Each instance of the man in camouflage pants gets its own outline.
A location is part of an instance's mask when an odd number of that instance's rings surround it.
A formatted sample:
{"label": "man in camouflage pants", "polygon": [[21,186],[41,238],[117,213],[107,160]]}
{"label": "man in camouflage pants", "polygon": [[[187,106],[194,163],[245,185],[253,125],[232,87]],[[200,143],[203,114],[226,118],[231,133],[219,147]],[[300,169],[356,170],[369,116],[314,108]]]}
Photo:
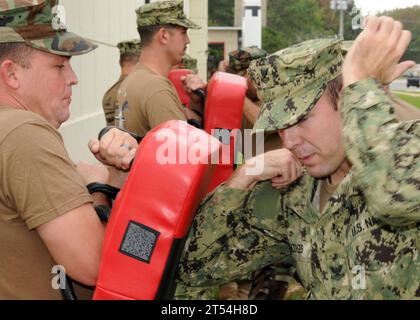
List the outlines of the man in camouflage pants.
{"label": "man in camouflage pants", "polygon": [[[388,17],[369,17],[362,32],[344,60],[341,51],[341,41],[336,39],[321,39],[304,42],[281,51],[251,65],[250,74],[264,100],[261,114],[254,128],[278,132],[285,148],[252,159],[203,202],[193,225],[186,249],[179,268],[177,298],[217,298],[217,288],[220,284],[240,279],[249,279],[255,271],[279,261],[297,273],[299,279],[313,299],[407,299],[420,297],[420,269],[419,246],[420,224],[420,170],[419,165],[420,129],[418,120],[400,123],[396,120],[390,100],[382,88],[412,66],[413,62],[397,63],[410,42],[411,33],[402,30],[401,24]],[[263,171],[255,174],[251,169],[263,161]]]}

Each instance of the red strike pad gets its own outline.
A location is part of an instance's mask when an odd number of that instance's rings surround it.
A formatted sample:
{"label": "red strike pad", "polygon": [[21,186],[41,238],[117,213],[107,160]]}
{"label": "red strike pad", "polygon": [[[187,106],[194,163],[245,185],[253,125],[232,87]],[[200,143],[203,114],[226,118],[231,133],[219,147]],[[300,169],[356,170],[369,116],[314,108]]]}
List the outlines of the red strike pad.
{"label": "red strike pad", "polygon": [[[219,153],[221,143],[214,138],[182,121],[169,121],[154,129],[142,140],[127,181],[117,197],[107,227],[104,242],[100,270],[94,300],[128,299],[149,300],[155,299],[158,289],[167,279],[162,278],[175,240],[186,237],[198,206],[205,195],[215,168],[210,161],[212,155]],[[170,160],[176,164],[165,164],[165,160]],[[176,159],[171,159],[171,155]]]}
{"label": "red strike pad", "polygon": [[222,72],[216,72],[209,82],[207,89],[207,95],[205,109],[205,131],[223,141],[219,158],[220,162],[216,170],[214,178],[209,187],[209,193],[230,177],[234,170],[234,156],[236,136],[242,124],[243,106],[247,88],[247,82],[245,78],[235,75]]}
{"label": "red strike pad", "polygon": [[193,73],[191,72],[193,71],[186,69],[177,69],[170,71],[170,72],[168,77],[174,86],[177,92],[182,104],[186,106],[189,106],[190,97],[188,95],[185,91],[182,84],[181,79],[181,77],[186,76]]}

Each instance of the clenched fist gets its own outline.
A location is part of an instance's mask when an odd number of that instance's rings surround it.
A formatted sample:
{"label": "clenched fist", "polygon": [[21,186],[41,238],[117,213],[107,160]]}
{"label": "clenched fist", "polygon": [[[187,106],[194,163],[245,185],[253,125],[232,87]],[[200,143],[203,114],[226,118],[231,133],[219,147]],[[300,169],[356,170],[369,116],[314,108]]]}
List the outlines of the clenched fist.
{"label": "clenched fist", "polygon": [[[289,150],[285,149],[279,149],[263,154],[262,154],[247,161],[246,164],[236,171],[226,184],[229,187],[243,190],[252,189],[258,182],[271,180],[273,187],[279,189],[287,187],[303,175],[303,169],[301,164]],[[255,168],[259,169],[257,174],[252,174]]]}

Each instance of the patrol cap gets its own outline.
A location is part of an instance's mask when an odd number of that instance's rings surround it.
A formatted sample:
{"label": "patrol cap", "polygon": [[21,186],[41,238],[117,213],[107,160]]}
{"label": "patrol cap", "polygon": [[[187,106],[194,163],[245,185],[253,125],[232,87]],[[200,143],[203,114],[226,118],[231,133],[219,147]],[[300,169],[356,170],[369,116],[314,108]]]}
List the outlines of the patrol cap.
{"label": "patrol cap", "polygon": [[263,99],[260,115],[254,126],[254,131],[260,129],[269,132],[275,131],[293,126],[303,119],[314,107],[324,92],[328,84],[342,73],[343,56],[341,51],[342,39],[335,37],[331,37],[306,41],[279,51],[267,57],[252,62],[248,72],[258,91],[258,96]]}
{"label": "patrol cap", "polygon": [[256,46],[250,46],[252,47],[247,47],[239,49],[229,53],[229,61],[228,72],[237,74],[247,70],[252,60],[260,59],[268,55],[265,50],[261,49]]}
{"label": "patrol cap", "polygon": [[188,70],[196,71],[197,69],[197,59],[192,58],[190,55],[186,54],[185,54],[183,58],[183,64],[185,69],[190,69]]}
{"label": "patrol cap", "polygon": [[123,41],[118,43],[117,46],[120,52],[120,55],[129,54],[139,55],[141,50],[141,41],[138,39],[131,39],[133,40],[129,40]]}
{"label": "patrol cap", "polygon": [[137,16],[137,23],[138,27],[142,27],[160,25],[171,24],[176,25],[187,28],[194,29],[201,29],[201,27],[188,19],[184,13],[183,8],[183,0],[170,0],[166,1],[160,1],[147,4],[140,7],[136,10]]}
{"label": "patrol cap", "polygon": [[2,0],[0,3],[0,43],[25,43],[31,47],[58,55],[65,56],[70,56],[84,54],[89,52],[98,47],[89,41],[73,33],[68,32],[64,23],[53,23],[54,17],[59,21],[56,15],[51,10],[58,4],[59,0]]}

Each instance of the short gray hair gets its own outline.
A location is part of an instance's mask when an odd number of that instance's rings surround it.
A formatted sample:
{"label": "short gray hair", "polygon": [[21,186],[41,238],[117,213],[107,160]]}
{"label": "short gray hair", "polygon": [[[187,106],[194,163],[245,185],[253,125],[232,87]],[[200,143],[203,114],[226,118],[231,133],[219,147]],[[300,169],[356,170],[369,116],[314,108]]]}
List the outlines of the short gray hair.
{"label": "short gray hair", "polygon": [[4,62],[5,60],[9,60],[13,61],[21,66],[25,68],[30,68],[30,57],[34,49],[24,43],[0,43],[0,64]]}

